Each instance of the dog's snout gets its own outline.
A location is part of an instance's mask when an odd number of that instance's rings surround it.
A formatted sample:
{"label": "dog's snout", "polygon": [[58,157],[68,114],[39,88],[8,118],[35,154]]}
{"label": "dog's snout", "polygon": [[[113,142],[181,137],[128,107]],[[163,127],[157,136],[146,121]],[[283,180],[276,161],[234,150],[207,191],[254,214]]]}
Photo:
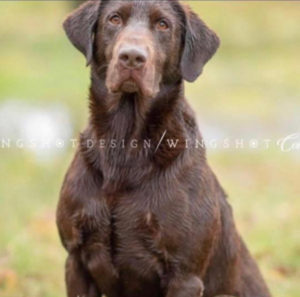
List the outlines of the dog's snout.
{"label": "dog's snout", "polygon": [[121,49],[119,53],[119,63],[124,67],[130,69],[139,69],[143,67],[146,62],[147,58],[147,52],[142,49],[134,47],[127,48]]}

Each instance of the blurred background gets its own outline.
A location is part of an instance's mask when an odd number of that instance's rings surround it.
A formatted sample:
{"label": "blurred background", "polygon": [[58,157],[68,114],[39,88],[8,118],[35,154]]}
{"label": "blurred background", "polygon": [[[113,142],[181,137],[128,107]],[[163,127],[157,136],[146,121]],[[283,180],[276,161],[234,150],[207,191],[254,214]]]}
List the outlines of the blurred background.
{"label": "blurred background", "polygon": [[[190,4],[196,11],[220,36],[222,44],[217,54],[207,65],[201,78],[195,84],[186,84],[187,97],[197,113],[201,130],[208,143],[208,158],[210,163],[229,196],[229,200],[233,207],[238,228],[258,262],[272,292],[276,297],[300,297],[300,291],[300,134],[300,2],[232,2],[228,1],[200,2],[195,1]],[[69,139],[76,138],[87,122],[89,73],[82,55],[74,49],[65,36],[61,24],[66,14],[75,7],[77,3],[58,1],[0,1],[0,16],[0,296],[5,297],[43,297],[64,296],[64,283],[63,268],[66,254],[59,241],[55,224],[55,211],[62,180],[75,149]],[[228,140],[229,145],[224,145],[224,139]]]}

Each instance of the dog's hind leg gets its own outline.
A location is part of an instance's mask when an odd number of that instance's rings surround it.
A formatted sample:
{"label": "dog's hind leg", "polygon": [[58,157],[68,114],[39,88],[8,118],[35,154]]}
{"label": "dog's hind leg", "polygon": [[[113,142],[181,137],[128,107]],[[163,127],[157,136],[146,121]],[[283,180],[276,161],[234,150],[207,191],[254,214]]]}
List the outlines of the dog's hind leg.
{"label": "dog's hind leg", "polygon": [[94,282],[89,274],[83,266],[78,256],[74,254],[70,254],[67,259],[66,264],[66,274],[65,279],[66,277],[67,297],[101,297],[102,295],[98,290]]}

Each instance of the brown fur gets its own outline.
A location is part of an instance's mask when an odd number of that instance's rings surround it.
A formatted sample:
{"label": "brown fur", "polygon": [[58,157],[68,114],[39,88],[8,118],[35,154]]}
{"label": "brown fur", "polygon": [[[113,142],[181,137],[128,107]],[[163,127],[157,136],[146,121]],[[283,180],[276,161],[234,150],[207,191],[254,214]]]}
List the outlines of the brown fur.
{"label": "brown fur", "polygon": [[[103,293],[108,297],[210,297],[223,294],[245,297],[270,297],[269,292],[254,261],[236,230],[231,209],[224,192],[207,163],[204,148],[195,146],[195,139],[201,140],[194,115],[184,97],[183,80],[194,81],[201,72],[204,65],[216,51],[219,43],[217,36],[193,13],[185,9],[176,1],[108,1],[102,2],[92,1],[85,4],[67,18],[64,27],[71,41],[86,57],[92,68],[90,95],[90,122],[80,138],[80,146],[64,180],[57,212],[57,223],[62,242],[68,253],[66,268],[66,280],[68,297],[100,297]],[[125,73],[118,61],[118,47],[126,42],[137,44],[148,50],[147,61],[135,81],[138,89],[134,92],[122,92],[123,81],[112,91],[110,86]],[[114,27],[106,19],[114,10],[122,13],[122,26]],[[170,28],[163,32],[155,29],[162,16],[169,21]],[[170,148],[168,139],[178,140],[176,148]],[[136,31],[137,42],[131,38],[135,28],[143,28]],[[151,146],[145,146],[145,139],[151,141]],[[192,145],[185,147],[187,138]],[[116,75],[107,75],[110,70]],[[150,79],[145,74],[148,70]]]}

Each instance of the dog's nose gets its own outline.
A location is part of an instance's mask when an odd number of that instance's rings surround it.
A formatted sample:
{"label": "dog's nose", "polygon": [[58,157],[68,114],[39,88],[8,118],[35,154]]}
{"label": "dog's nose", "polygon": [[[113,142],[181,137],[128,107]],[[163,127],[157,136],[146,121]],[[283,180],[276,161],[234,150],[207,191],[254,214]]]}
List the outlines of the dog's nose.
{"label": "dog's nose", "polygon": [[139,69],[143,67],[146,62],[147,56],[145,51],[141,49],[137,48],[125,48],[121,50],[119,54],[119,63],[124,67],[130,69]]}

